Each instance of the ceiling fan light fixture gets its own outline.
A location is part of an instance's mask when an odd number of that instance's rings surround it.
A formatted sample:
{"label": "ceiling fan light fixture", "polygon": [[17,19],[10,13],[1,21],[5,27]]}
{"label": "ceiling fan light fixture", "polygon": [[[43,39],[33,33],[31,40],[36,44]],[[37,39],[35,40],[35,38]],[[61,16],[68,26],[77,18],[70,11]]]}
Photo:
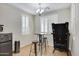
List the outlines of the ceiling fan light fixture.
{"label": "ceiling fan light fixture", "polygon": [[44,9],[38,8],[36,11],[37,14],[42,14],[45,10]]}
{"label": "ceiling fan light fixture", "polygon": [[41,15],[44,11],[44,9],[41,9],[40,13]]}
{"label": "ceiling fan light fixture", "polygon": [[37,8],[36,13],[39,13],[40,11],[40,9],[38,9]]}

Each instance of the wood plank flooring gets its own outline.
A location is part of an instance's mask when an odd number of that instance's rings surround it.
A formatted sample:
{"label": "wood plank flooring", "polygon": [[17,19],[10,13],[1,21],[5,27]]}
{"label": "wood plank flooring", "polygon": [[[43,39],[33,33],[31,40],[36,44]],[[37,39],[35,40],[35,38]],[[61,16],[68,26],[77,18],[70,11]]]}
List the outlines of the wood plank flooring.
{"label": "wood plank flooring", "polygon": [[[43,49],[43,55],[42,56],[67,56],[66,52],[64,52],[63,51],[61,52],[61,51],[55,50],[55,52],[53,53],[53,47],[52,46],[47,46],[46,51]],[[30,53],[30,48],[31,48],[31,45],[25,46],[21,48],[19,53],[13,53],[13,56],[29,56],[29,53]],[[31,53],[30,56],[34,56],[34,48],[32,47],[32,50],[31,50],[32,52]],[[40,54],[38,50],[38,56],[40,56]],[[39,49],[38,49],[39,50]]]}

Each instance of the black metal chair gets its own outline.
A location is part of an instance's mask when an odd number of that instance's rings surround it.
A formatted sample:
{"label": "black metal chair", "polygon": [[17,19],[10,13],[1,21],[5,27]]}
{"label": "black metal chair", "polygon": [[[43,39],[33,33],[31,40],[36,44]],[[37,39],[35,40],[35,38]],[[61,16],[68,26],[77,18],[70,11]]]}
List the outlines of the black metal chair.
{"label": "black metal chair", "polygon": [[68,56],[69,54],[69,39],[70,33],[69,35],[68,25],[69,23],[67,21],[66,23],[56,24],[53,23],[52,26],[53,34],[52,32],[53,36],[54,46],[53,54],[55,51],[55,49],[61,50],[65,50],[67,53]]}

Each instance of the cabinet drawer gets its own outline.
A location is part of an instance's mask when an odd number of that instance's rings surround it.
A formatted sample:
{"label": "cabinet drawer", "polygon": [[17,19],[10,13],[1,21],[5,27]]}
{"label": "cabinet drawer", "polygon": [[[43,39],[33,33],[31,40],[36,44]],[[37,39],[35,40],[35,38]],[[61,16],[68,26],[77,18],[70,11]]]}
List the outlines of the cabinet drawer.
{"label": "cabinet drawer", "polygon": [[0,34],[0,42],[4,42],[12,39],[12,34],[10,33],[6,34]]}

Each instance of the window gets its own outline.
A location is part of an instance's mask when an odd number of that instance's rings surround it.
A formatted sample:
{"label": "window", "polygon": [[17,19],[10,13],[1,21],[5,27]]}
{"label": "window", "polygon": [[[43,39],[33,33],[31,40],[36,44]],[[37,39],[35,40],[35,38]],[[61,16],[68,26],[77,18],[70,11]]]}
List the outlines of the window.
{"label": "window", "polygon": [[47,32],[45,33],[49,32],[47,33],[52,33],[52,23],[58,23],[58,15],[56,14],[53,15],[45,16],[40,17],[41,30],[41,32]]}
{"label": "window", "polygon": [[43,17],[41,17],[41,32],[47,32],[47,19]]}
{"label": "window", "polygon": [[22,33],[23,35],[30,34],[29,23],[29,17],[24,15],[22,15]]}

